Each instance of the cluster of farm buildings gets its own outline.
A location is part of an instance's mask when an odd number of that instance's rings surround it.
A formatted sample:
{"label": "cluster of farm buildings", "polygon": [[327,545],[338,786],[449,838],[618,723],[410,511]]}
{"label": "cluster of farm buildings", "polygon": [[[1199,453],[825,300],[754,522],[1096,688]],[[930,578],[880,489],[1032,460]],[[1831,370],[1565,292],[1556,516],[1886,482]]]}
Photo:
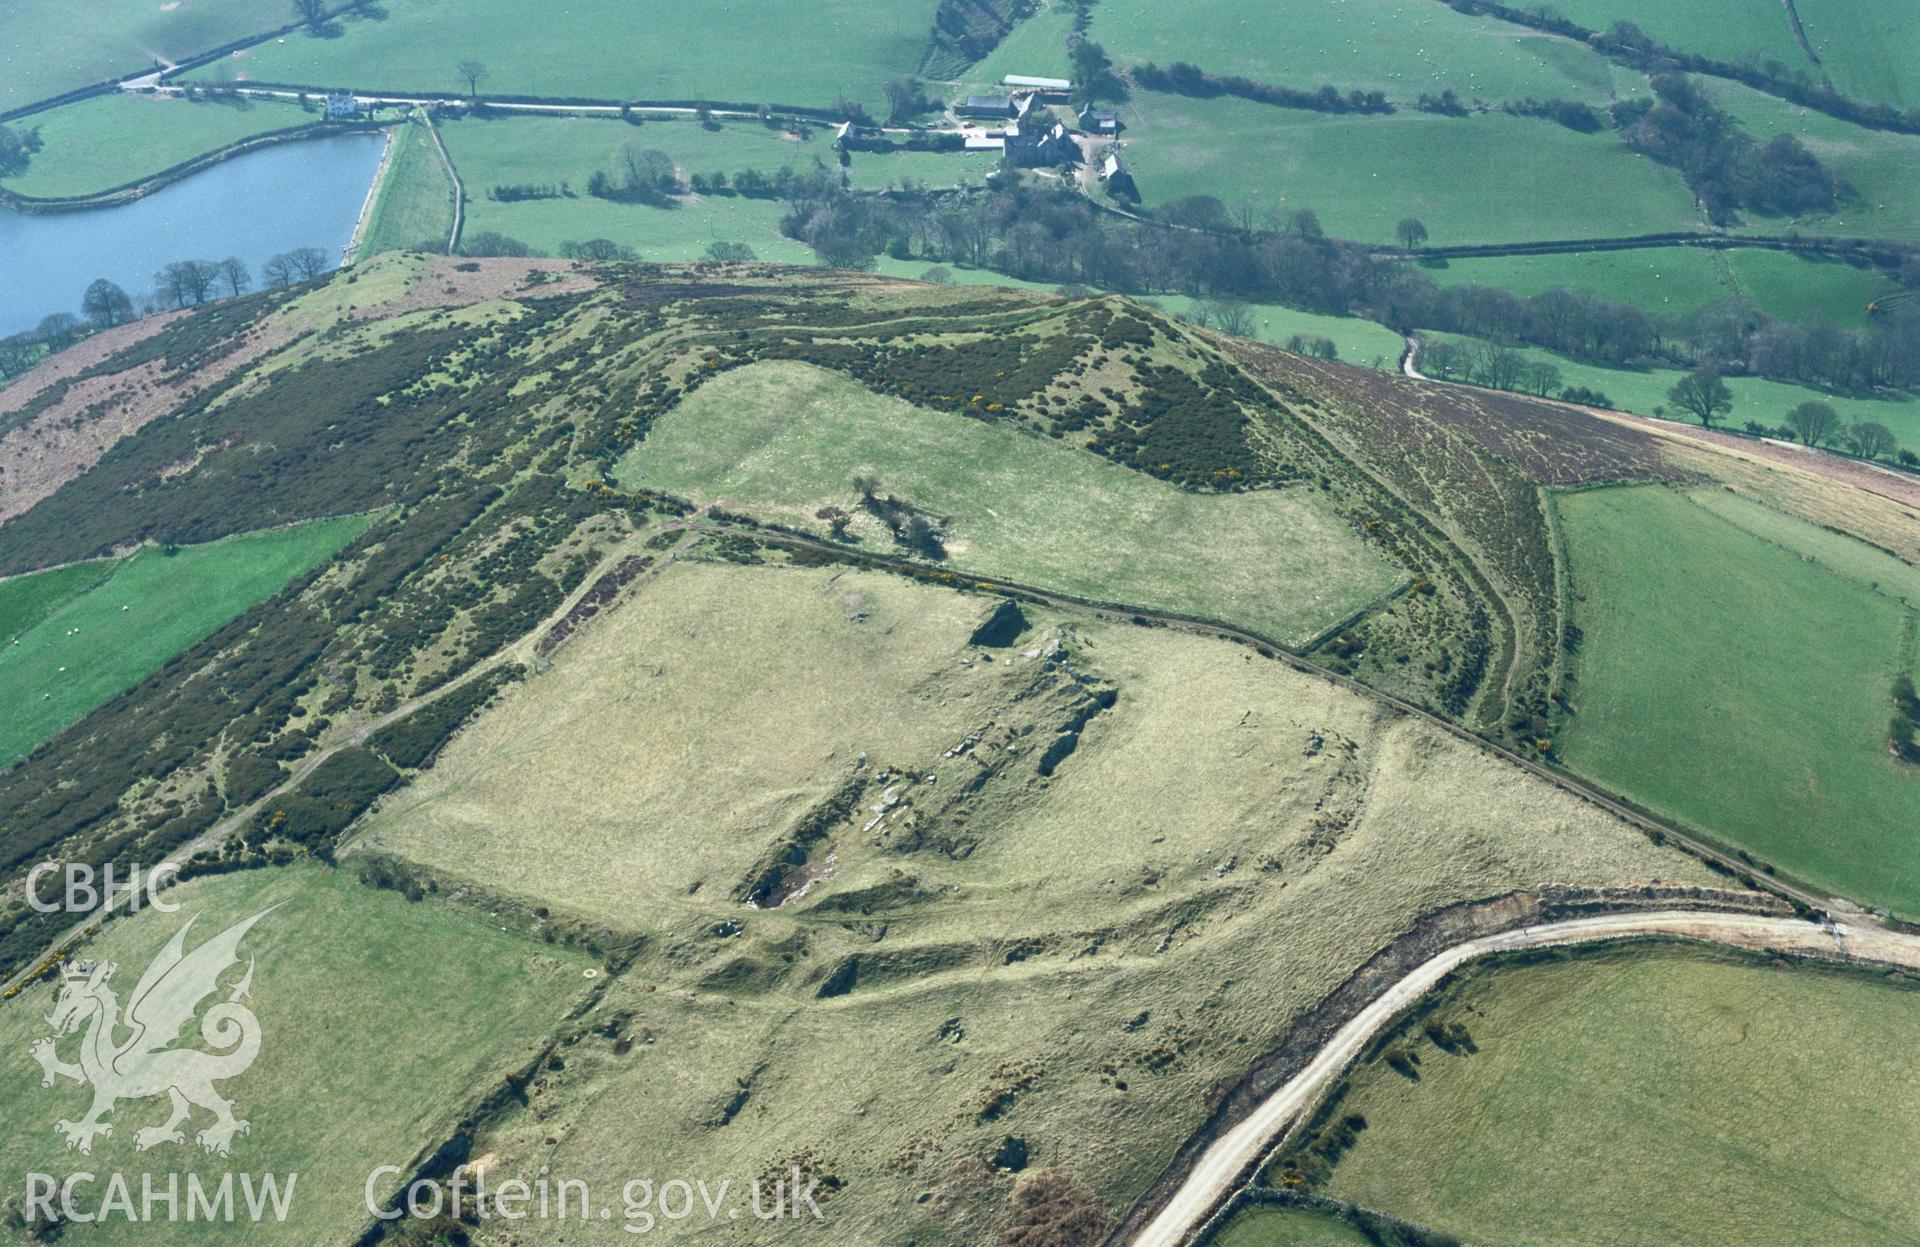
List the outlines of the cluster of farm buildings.
{"label": "cluster of farm buildings", "polygon": [[[1001,151],[1009,168],[1036,168],[1078,164],[1085,158],[1079,138],[1116,138],[1121,127],[1116,112],[1084,104],[1076,113],[1077,129],[1071,129],[1042,105],[1068,104],[1073,84],[1068,80],[1008,74],[1001,82],[1001,92],[985,95],[969,95],[953,103],[951,110],[957,129],[948,132],[962,137],[964,152]],[[1116,148],[1108,147],[1100,173],[1103,178],[1122,172]],[[839,138],[866,137],[861,127],[843,123]]]}

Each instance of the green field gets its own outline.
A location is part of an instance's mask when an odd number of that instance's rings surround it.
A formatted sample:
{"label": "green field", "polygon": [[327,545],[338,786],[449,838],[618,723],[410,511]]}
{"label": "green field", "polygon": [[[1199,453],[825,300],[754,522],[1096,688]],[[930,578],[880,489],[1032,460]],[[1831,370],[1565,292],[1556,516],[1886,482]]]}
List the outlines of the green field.
{"label": "green field", "polygon": [[711,100],[748,105],[764,103],[819,107],[847,97],[884,110],[884,83],[915,71],[931,29],[936,0],[784,0],[674,7],[594,0],[544,10],[534,22],[517,0],[396,0],[385,18],[347,18],[338,23],[339,37],[293,36],[214,63],[189,75],[200,81],[258,80],[405,93],[467,94],[456,63],[471,58],[489,67],[482,93],[618,100]]}
{"label": "green field", "polygon": [[20,636],[61,606],[84,594],[110,577],[118,565],[110,561],[101,560],[74,564],[38,573],[0,580],[0,637],[9,641]]}
{"label": "green field", "polygon": [[[1376,322],[1353,316],[1340,317],[1318,314],[1275,304],[1248,304],[1254,323],[1253,338],[1275,345],[1284,345],[1294,335],[1328,338],[1335,343],[1342,363],[1396,370],[1405,343],[1399,334]],[[1166,296],[1146,301],[1177,315],[1189,314],[1198,301],[1188,296]]]}
{"label": "green field", "polygon": [[[350,1242],[367,1220],[363,1191],[375,1165],[404,1165],[451,1133],[463,1107],[532,1058],[586,984],[584,957],[471,919],[440,902],[410,904],[400,894],[369,889],[345,872],[296,865],[193,881],[169,896],[183,907],[177,915],[150,910],[111,925],[85,949],[85,956],[118,962],[115,983],[124,1009],[141,974],[182,922],[193,919],[190,949],[237,921],[279,904],[247,934],[222,984],[231,984],[255,958],[248,1006],[256,1014],[263,1042],[253,1067],[218,1086],[251,1127],[224,1158],[203,1152],[191,1136],[212,1117],[195,1109],[185,1142],[136,1151],[136,1128],[163,1122],[165,1101],[123,1100],[107,1120],[117,1128],[86,1157],[68,1152],[54,1122],[83,1116],[89,1092],[64,1080],[44,1089],[28,1045],[43,1034],[54,993],[38,985],[0,1008],[0,1036],[9,1091],[0,1110],[0,1162],[9,1174],[93,1171],[103,1176],[87,1193],[100,1200],[109,1171],[126,1173],[138,1204],[141,1173],[181,1173],[183,1217],[185,1174],[194,1173],[211,1189],[225,1172],[298,1174],[289,1218],[249,1230],[267,1242]],[[163,1223],[77,1227],[65,1240],[112,1243],[200,1243],[208,1240],[204,1226],[167,1224]],[[197,1027],[183,1033],[182,1047],[205,1047]],[[64,1059],[73,1060],[78,1041],[69,1037],[59,1047]]]}
{"label": "green field", "polygon": [[1556,504],[1570,560],[1574,621],[1585,633],[1568,696],[1577,710],[1563,730],[1559,748],[1570,768],[1822,886],[1907,913],[1920,909],[1920,845],[1896,831],[1920,820],[1920,770],[1890,758],[1885,745],[1894,677],[1915,667],[1914,610],[1920,591],[1898,598],[1911,567],[1848,542],[1845,562],[1834,555],[1832,539],[1800,522],[1767,516],[1752,532],[1671,491],[1646,487],[1566,494]]}
{"label": "green field", "polygon": [[[785,166],[800,172],[833,158],[830,130],[815,127],[806,141],[796,141],[753,121],[733,121],[709,131],[691,119],[627,125],[616,117],[502,118],[444,123],[440,132],[467,191],[465,236],[493,229],[551,254],[564,242],[604,237],[636,249],[646,261],[698,260],[713,241],[747,242],[762,260],[802,264],[812,260],[809,249],[780,235],[777,223],[786,209],[782,200],[725,195],[683,196],[670,208],[610,202],[588,196],[585,185],[595,171],[610,170],[616,152],[627,143],[662,151],[674,160],[683,175],[723,171],[730,176],[748,167],[770,174]],[[567,182],[573,197],[501,203],[487,197],[494,186]]]}
{"label": "green field", "polygon": [[[1740,428],[1750,421],[1772,428],[1783,423],[1788,412],[1799,403],[1812,400],[1829,403],[1845,421],[1874,421],[1889,427],[1902,447],[1920,451],[1920,399],[1866,399],[1832,394],[1806,387],[1753,377],[1729,377],[1725,381],[1735,401],[1731,413],[1719,419],[1719,425]],[[1564,385],[1585,387],[1605,394],[1616,409],[1643,415],[1664,414],[1666,418],[1695,423],[1691,418],[1673,408],[1668,392],[1684,374],[1672,368],[1611,368],[1580,361],[1538,348],[1515,348],[1526,358],[1550,363],[1561,370]],[[1423,334],[1422,338],[1472,345],[1476,340],[1455,335]]]}
{"label": "green field", "polygon": [[1547,962],[1476,969],[1444,997],[1434,1016],[1467,1026],[1477,1052],[1448,1054],[1415,1031],[1420,1080],[1410,1082],[1381,1062],[1361,1067],[1339,1111],[1363,1115],[1368,1126],[1334,1172],[1328,1192],[1490,1247],[1561,1247],[1572,1242],[1647,1247],[1696,1242],[1751,1247],[1813,1243],[1920,1244],[1920,1204],[1908,1159],[1920,1141],[1920,1088],[1903,1073],[1920,1038],[1920,994],[1907,981],[1827,968],[1784,969],[1775,962],[1682,947],[1640,945]]}
{"label": "green field", "polygon": [[1718,105],[1758,138],[1786,132],[1800,138],[1826,165],[1846,179],[1857,195],[1831,215],[1748,220],[1749,228],[1762,233],[1781,233],[1794,226],[1812,232],[1910,240],[1920,235],[1920,197],[1913,193],[1912,169],[1920,165],[1920,136],[1864,128],[1722,79],[1696,79],[1707,87]]}
{"label": "green field", "polygon": [[432,240],[434,249],[444,251],[452,228],[454,189],[431,133],[424,124],[412,123],[394,129],[388,166],[354,258],[360,263],[382,252],[412,248]]}
{"label": "green field", "polygon": [[320,118],[287,101],[188,101],[177,97],[119,94],[90,98],[33,117],[31,124],[39,127],[45,147],[32,157],[25,173],[5,181],[6,188],[23,195],[45,198],[85,195],[125,185],[251,135],[315,122]]}
{"label": "green field", "polygon": [[0,653],[0,686],[5,688],[4,714],[0,714],[0,764],[9,763],[104,702],[150,675],[172,657],[337,551],[367,526],[367,517],[348,517],[296,525],[180,549],[172,556],[150,547],[116,563],[85,564],[88,575],[67,567],[0,581],[0,623],[7,625],[6,646]]}
{"label": "green field", "polygon": [[151,71],[158,57],[172,63],[249,35],[281,26],[293,20],[288,5],[278,0],[182,0],[178,3],[156,3],[152,0],[95,0],[81,7],[60,0],[11,0],[6,9],[6,25],[15,32],[33,31],[32,47],[16,46],[0,62],[0,111],[107,80]]}
{"label": "green field", "polygon": [[1872,269],[1767,250],[1706,251],[1693,248],[1649,248],[1639,250],[1557,255],[1454,259],[1423,264],[1421,271],[1441,286],[1473,284],[1503,288],[1525,298],[1555,288],[1575,289],[1639,307],[1657,316],[1679,318],[1703,307],[1745,296],[1770,317],[1792,321],[1814,316],[1852,327],[1866,326],[1866,305],[1890,286],[1888,280]]}
{"label": "green field", "polygon": [[907,152],[885,153],[857,152],[852,154],[848,172],[851,186],[857,190],[886,190],[899,183],[911,181],[932,188],[944,188],[964,184],[979,188],[1000,165],[1000,155],[993,152]]}
{"label": "green field", "polygon": [[1837,261],[1803,258],[1788,253],[1754,250],[1738,250],[1724,253],[1739,290],[1763,312],[1780,320],[1822,319],[1851,328],[1864,328],[1869,322],[1867,305],[1890,288],[1888,279],[1872,268],[1859,268]]}
{"label": "green field", "polygon": [[[824,531],[814,512],[830,504],[859,511],[852,478],[866,472],[925,512],[948,518],[948,550],[955,569],[1094,597],[1235,620],[1286,641],[1302,642],[1391,588],[1401,576],[1303,490],[1214,495],[1191,493],[1081,452],[960,415],[925,409],[873,393],[847,378],[800,364],[758,364],[706,382],[620,462],[619,481],[745,509]],[[852,529],[869,548],[892,548],[884,527],[864,514]]]}
{"label": "green field", "polygon": [[1731,299],[1736,293],[1729,274],[1719,254],[1690,248],[1651,248],[1642,250],[1594,252],[1560,255],[1451,259],[1425,262],[1419,270],[1440,286],[1479,285],[1506,289],[1524,298],[1557,288],[1573,289],[1632,304],[1657,315],[1682,316],[1701,307]]}
{"label": "green field", "polygon": [[1298,6],[1280,22],[1260,0],[1200,0],[1174,5],[1148,0],[1104,0],[1094,11],[1089,36],[1102,43],[1118,65],[1188,61],[1215,75],[1237,75],[1298,88],[1378,89],[1396,102],[1410,104],[1418,94],[1453,89],[1464,99],[1583,98],[1602,103],[1617,78],[1624,84],[1633,78],[1585,48],[1560,39],[1542,37],[1491,17],[1468,17],[1440,4],[1407,4],[1397,0],[1360,0]]}
{"label": "green field", "polygon": [[1813,67],[1794,36],[1783,6],[1776,0],[1717,0],[1713,4],[1674,3],[1669,0],[1558,0],[1554,6],[1564,16],[1587,29],[1607,31],[1617,22],[1631,22],[1658,42],[1678,50],[1730,62],[1777,60],[1791,72],[1813,72]]}
{"label": "green field", "polygon": [[1797,0],[1796,6],[1809,38],[1836,88],[1844,93],[1909,110],[1920,105],[1920,33],[1915,26],[1913,9],[1904,0]]}
{"label": "green field", "polygon": [[1240,1213],[1215,1237],[1209,1240],[1208,1247],[1368,1247],[1373,1241],[1359,1230],[1335,1218],[1303,1209],[1275,1207],[1251,1207]]}
{"label": "green field", "polygon": [[1073,74],[1067,46],[1074,20],[1074,11],[1068,0],[1042,0],[1042,6],[1032,15],[1018,22],[1005,38],[984,58],[967,69],[960,85],[980,92],[1000,88],[1003,77],[1010,74],[1071,79]]}
{"label": "green field", "polygon": [[[1675,173],[1633,154],[1611,134],[1585,135],[1542,121],[1497,114],[1459,119],[1406,111],[1389,116],[1326,116],[1227,98],[1202,100],[1138,90],[1121,112],[1129,130],[1132,173],[1146,202],[1155,206],[1186,195],[1211,194],[1232,207],[1249,200],[1258,210],[1314,208],[1331,236],[1383,243],[1393,242],[1395,223],[1411,214],[1426,223],[1433,246],[1560,238],[1603,237],[1698,228],[1691,195]],[[1489,193],[1485,170],[1500,169],[1498,193]]]}

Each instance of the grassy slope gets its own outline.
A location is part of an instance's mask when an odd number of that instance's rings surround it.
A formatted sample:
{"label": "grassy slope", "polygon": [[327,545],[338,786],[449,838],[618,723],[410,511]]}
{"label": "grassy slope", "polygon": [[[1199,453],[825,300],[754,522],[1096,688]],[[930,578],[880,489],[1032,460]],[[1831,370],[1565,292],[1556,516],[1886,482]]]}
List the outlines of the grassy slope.
{"label": "grassy slope", "polygon": [[1912,171],[1920,161],[1920,136],[1870,130],[1724,80],[1703,79],[1719,104],[1751,132],[1762,139],[1781,132],[1798,136],[1821,160],[1850,183],[1858,197],[1830,215],[1795,218],[1751,218],[1748,227],[1759,232],[1779,233],[1793,227],[1813,232],[1910,240],[1920,233],[1920,197],[1913,194]]}
{"label": "grassy slope", "polygon": [[1050,4],[1016,24],[1012,31],[984,58],[970,67],[962,77],[961,85],[976,91],[1000,88],[1003,76],[1010,74],[1072,79],[1072,68],[1068,53],[1068,42],[1074,19],[1073,8],[1064,0],[1053,0]]}
{"label": "grassy slope", "polygon": [[1503,288],[1525,297],[1556,288],[1581,290],[1640,307],[1659,316],[1679,317],[1705,306],[1745,296],[1763,312],[1782,320],[1797,320],[1812,314],[1855,328],[1866,325],[1866,305],[1889,284],[1871,269],[1859,269],[1837,261],[1812,261],[1786,253],[1754,250],[1713,253],[1684,247],[1586,254],[1450,260],[1422,268],[1439,285],[1477,284]]}
{"label": "grassy slope", "polygon": [[45,148],[33,156],[25,173],[5,181],[6,188],[26,196],[55,197],[88,194],[127,184],[250,135],[315,122],[319,114],[305,112],[293,103],[251,101],[237,102],[190,102],[175,97],[116,95],[93,98],[34,116],[30,124],[40,127]]}
{"label": "grassy slope", "polygon": [[[759,512],[825,532],[813,513],[828,504],[858,510],[852,477],[866,472],[931,515],[951,517],[948,546],[954,568],[1109,600],[1225,617],[1294,643],[1311,637],[1397,584],[1398,574],[1302,490],[1199,495],[1025,434],[874,394],[848,379],[800,364],[768,364],[730,372],[709,382],[665,418],[620,462],[620,481]],[[869,548],[891,549],[891,539],[878,522],[864,517],[853,529]]]}
{"label": "grassy slope", "polygon": [[1814,1242],[1917,1244],[1919,1207],[1906,1158],[1920,1142],[1920,1095],[1913,1080],[1896,1076],[1920,1036],[1920,992],[1860,975],[1812,969],[1785,972],[1767,962],[1660,948],[1486,971],[1471,978],[1442,1015],[1466,1023],[1479,1051],[1453,1056],[1421,1041],[1421,1080],[1415,1085],[1378,1063],[1360,1071],[1342,1110],[1364,1114],[1369,1126],[1335,1172],[1331,1191],[1493,1247],[1542,1247],[1578,1242],[1640,1247],[1700,1241],[1749,1247]]}
{"label": "grassy slope", "polygon": [[1741,293],[1767,314],[1783,320],[1824,319],[1846,327],[1864,328],[1868,323],[1867,304],[1890,288],[1886,278],[1871,268],[1858,268],[1836,261],[1815,261],[1772,251],[1736,251],[1724,253]]}
{"label": "grassy slope", "polygon": [[[1677,175],[1630,152],[1612,134],[1582,135],[1548,122],[1497,114],[1459,119],[1405,111],[1389,116],[1328,116],[1226,98],[1204,100],[1137,90],[1121,112],[1131,131],[1131,171],[1147,203],[1157,205],[1186,195],[1211,194],[1232,206],[1249,199],[1259,207],[1314,208],[1332,236],[1391,243],[1397,221],[1411,214],[1426,223],[1433,245],[1612,236],[1698,227],[1690,195]],[[1500,193],[1489,195],[1483,171],[1502,169]]]}
{"label": "grassy slope", "polygon": [[885,190],[901,182],[912,181],[934,189],[964,184],[980,188],[999,165],[998,153],[980,152],[937,153],[928,152],[867,153],[853,153],[849,174],[852,187],[858,190]]}
{"label": "grassy slope", "polygon": [[61,0],[11,0],[5,13],[8,27],[15,32],[34,32],[32,42],[16,41],[0,50],[0,109],[9,109],[108,79],[151,70],[157,56],[176,61],[248,35],[280,26],[291,20],[288,6],[280,0],[185,0],[170,7],[147,0],[97,0],[80,7]]}
{"label": "grassy slope", "polygon": [[382,252],[408,248],[431,239],[443,251],[452,226],[453,187],[431,135],[423,124],[409,124],[396,129],[390,161],[356,258],[360,262]]}
{"label": "grassy slope", "polygon": [[1796,6],[1809,36],[1837,90],[1910,110],[1920,103],[1920,33],[1916,32],[1911,6],[1900,0],[1798,0]]}
{"label": "grassy slope", "polygon": [[1675,4],[1662,0],[1563,0],[1555,6],[1566,17],[1587,28],[1604,31],[1619,21],[1633,22],[1654,39],[1672,48],[1733,62],[1774,59],[1799,72],[1812,72],[1814,68],[1795,38],[1779,0],[1728,0],[1710,6]]}
{"label": "grassy slope", "polygon": [[1429,262],[1420,269],[1439,286],[1480,285],[1499,287],[1526,298],[1557,287],[1579,290],[1634,304],[1659,315],[1682,315],[1703,306],[1732,298],[1735,292],[1725,269],[1716,254],[1690,249],[1647,249],[1623,252],[1597,252],[1569,255],[1456,259]]}
{"label": "grassy slope", "polygon": [[[815,159],[831,160],[830,133],[816,128],[808,142],[793,142],[755,122],[732,122],[713,132],[690,120],[627,125],[614,118],[500,118],[443,124],[442,136],[468,191],[466,234],[494,229],[552,253],[565,241],[604,237],[635,248],[643,259],[655,262],[698,259],[713,240],[749,243],[763,260],[804,264],[811,256],[806,248],[778,234],[782,201],[725,196],[689,197],[668,208],[612,203],[587,196],[586,183],[594,171],[610,169],[615,153],[626,144],[665,151],[686,174],[754,168],[770,174],[782,167],[809,168]],[[576,197],[502,203],[487,198],[491,186],[527,183],[568,183]]]}
{"label": "grassy slope", "polygon": [[1372,1241],[1357,1229],[1335,1219],[1308,1210],[1273,1208],[1250,1208],[1233,1219],[1210,1243],[1209,1247],[1366,1247]]}
{"label": "grassy slope", "polygon": [[[1897,831],[1920,818],[1920,771],[1889,758],[1884,745],[1894,676],[1912,668],[1912,609],[1889,595],[1904,566],[1887,557],[1880,593],[1855,579],[1858,562],[1837,571],[1819,560],[1831,543],[1796,538],[1807,526],[1776,520],[1768,534],[1793,546],[1773,545],[1661,488],[1574,493],[1556,502],[1571,564],[1575,622],[1586,632],[1570,695],[1578,710],[1560,739],[1567,765],[1666,813],[1725,837],[1789,870],[1861,900],[1910,912],[1920,907],[1920,848]],[[1849,559],[1871,563],[1873,552],[1862,546]]]}
{"label": "grassy slope", "polygon": [[117,567],[111,560],[98,560],[0,580],[0,637],[9,642],[20,636],[51,613],[106,580]]}
{"label": "grassy slope", "polygon": [[[173,656],[335,552],[366,526],[365,517],[311,522],[182,549],[172,557],[148,548],[119,564],[103,581],[80,595],[63,600],[0,650],[0,687],[6,688],[5,713],[0,719],[0,761],[9,762],[154,671]],[[72,574],[62,569],[0,583],[8,598],[32,593],[40,576],[66,578]]]}
{"label": "grassy slope", "polygon": [[193,76],[208,81],[252,79],[372,89],[465,94],[454,64],[469,57],[489,66],[484,91],[507,94],[624,99],[711,99],[749,104],[762,102],[823,107],[844,96],[884,108],[884,83],[914,71],[930,30],[936,0],[766,0],[758,4],[667,6],[596,0],[550,8],[532,23],[517,0],[404,0],[384,20],[347,19],[338,38],[295,36],[197,70]]}
{"label": "grassy slope", "polygon": [[[534,1103],[483,1133],[475,1151],[497,1151],[527,1177],[539,1164],[601,1184],[640,1172],[750,1176],[808,1150],[848,1184],[827,1206],[835,1243],[976,1244],[993,1241],[1012,1180],[979,1164],[1011,1132],[1033,1144],[1036,1165],[1063,1164],[1112,1208],[1136,1197],[1204,1114],[1207,1089],[1240,1072],[1296,1018],[1421,912],[1533,882],[1703,878],[1697,866],[1481,753],[1233,646],[1174,633],[1028,612],[1034,631],[1009,650],[969,649],[966,636],[992,602],[860,572],[678,564],[591,626],[451,744],[431,773],[376,814],[368,844],[650,934],[606,1008],[633,1008],[649,1034],[644,1059],[620,1060],[601,1043],[581,1043]],[[933,813],[976,763],[942,755],[976,729],[1013,728],[1035,699],[1014,697],[1049,664],[1027,650],[1064,644],[1064,667],[1113,680],[1119,696],[1049,780],[1036,779],[1029,747],[960,803],[965,820]],[[895,820],[863,832],[881,784],[831,836],[837,868],[802,899],[777,910],[746,910],[728,895],[741,869],[812,800],[857,771],[882,766],[939,776],[937,785],[905,784]],[[856,953],[882,960],[844,997],[815,998],[827,966]],[[1010,1068],[1038,1075],[1005,1113],[982,1119],[977,1108]],[[581,1242],[620,1242],[618,1230],[582,1227]],[[971,838],[972,850],[944,850],[947,834]]]}
{"label": "grassy slope", "polygon": [[[249,1005],[259,1019],[263,1048],[253,1068],[220,1086],[252,1128],[224,1159],[203,1153],[191,1135],[211,1118],[196,1109],[186,1144],[136,1152],[135,1130],[164,1120],[165,1103],[123,1100],[109,1119],[117,1128],[86,1159],[67,1152],[53,1123],[85,1112],[88,1092],[66,1081],[44,1089],[27,1051],[54,999],[50,988],[38,985],[0,1008],[0,1039],[9,1091],[0,1108],[0,1163],[11,1173],[92,1170],[104,1176],[89,1194],[102,1197],[106,1172],[125,1172],[138,1200],[140,1173],[196,1173],[210,1186],[228,1171],[298,1173],[291,1215],[283,1227],[269,1223],[250,1232],[269,1243],[348,1242],[366,1219],[363,1190],[374,1165],[405,1165],[418,1150],[449,1135],[460,1107],[533,1055],[584,985],[582,957],[466,918],[440,903],[410,904],[397,893],[375,891],[336,871],[299,866],[193,881],[170,897],[183,906],[177,916],[150,911],[112,925],[88,946],[86,956],[115,961],[123,1009],[140,974],[183,921],[195,919],[190,946],[269,906],[284,904],[247,934],[240,956],[257,958]],[[198,1243],[208,1239],[199,1226],[114,1222],[102,1232],[67,1236],[88,1243]],[[204,1047],[196,1027],[185,1034],[184,1047]],[[77,1041],[68,1037],[60,1051],[71,1060]],[[221,980],[237,981],[245,961]]]}
{"label": "grassy slope", "polygon": [[1235,74],[1296,87],[1316,87],[1327,82],[1342,90],[1379,89],[1397,102],[1410,103],[1420,93],[1452,89],[1466,98],[1579,97],[1601,102],[1614,76],[1610,66],[1590,51],[1562,40],[1541,38],[1490,17],[1468,18],[1440,4],[1410,6],[1395,0],[1348,0],[1344,3],[1302,6],[1278,22],[1261,0],[1203,0],[1175,5],[1145,0],[1104,0],[1094,11],[1090,37],[1101,42],[1118,63],[1189,61],[1216,75]]}

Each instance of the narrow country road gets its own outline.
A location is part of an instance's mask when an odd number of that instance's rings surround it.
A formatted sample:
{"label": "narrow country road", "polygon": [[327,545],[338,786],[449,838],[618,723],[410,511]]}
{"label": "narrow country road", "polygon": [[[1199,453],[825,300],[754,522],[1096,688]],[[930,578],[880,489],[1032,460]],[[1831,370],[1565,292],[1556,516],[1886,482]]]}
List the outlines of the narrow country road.
{"label": "narrow country road", "polygon": [[1418,370],[1418,362],[1421,344],[1416,336],[1408,334],[1403,336],[1404,348],[1401,360],[1401,370],[1405,376],[1418,380],[1430,380]]}
{"label": "narrow country road", "polygon": [[1524,928],[1468,940],[1419,965],[1343,1026],[1306,1066],[1204,1152],[1185,1181],[1163,1207],[1131,1241],[1132,1247],[1183,1247],[1255,1173],[1292,1123],[1303,1118],[1375,1034],[1462,964],[1490,954],[1530,948],[1646,936],[1674,936],[1755,950],[1832,957],[1909,968],[1920,968],[1920,937],[1881,930],[1732,913],[1672,911],[1610,915]]}

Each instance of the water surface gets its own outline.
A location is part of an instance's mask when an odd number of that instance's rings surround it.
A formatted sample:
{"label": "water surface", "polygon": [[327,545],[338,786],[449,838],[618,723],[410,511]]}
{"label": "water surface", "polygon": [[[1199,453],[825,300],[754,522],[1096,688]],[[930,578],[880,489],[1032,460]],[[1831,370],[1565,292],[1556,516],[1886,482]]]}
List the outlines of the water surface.
{"label": "water surface", "polygon": [[319,247],[335,265],[351,235],[384,147],[381,135],[351,134],[277,145],[228,160],[138,200],[117,207],[44,215],[0,211],[0,337],[30,328],[51,311],[78,312],[82,292],[93,279],[104,276],[122,285],[136,302],[152,291],[155,273],[173,260],[241,257],[255,274],[272,255],[305,246]]}

